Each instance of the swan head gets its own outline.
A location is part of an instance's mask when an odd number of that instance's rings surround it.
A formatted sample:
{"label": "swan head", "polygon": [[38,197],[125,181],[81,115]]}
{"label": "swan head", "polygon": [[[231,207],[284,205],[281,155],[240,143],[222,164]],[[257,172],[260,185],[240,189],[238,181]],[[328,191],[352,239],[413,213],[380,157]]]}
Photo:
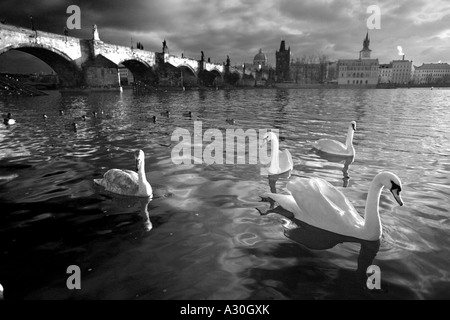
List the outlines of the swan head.
{"label": "swan head", "polygon": [[12,119],[12,114],[9,112],[7,115],[7,119]]}
{"label": "swan head", "polygon": [[271,132],[267,132],[263,137],[263,145],[264,145],[268,142],[273,140],[277,140],[277,135],[275,133]]}
{"label": "swan head", "polygon": [[390,172],[384,172],[378,175],[381,183],[392,193],[395,199],[400,206],[403,206],[404,204],[400,194],[402,190],[402,184],[399,177],[396,175]]}
{"label": "swan head", "polygon": [[351,121],[350,124],[350,126],[348,127],[352,128],[353,131],[356,131],[356,122],[355,121]]}
{"label": "swan head", "polygon": [[136,150],[134,156],[135,154],[136,166],[136,172],[139,172],[140,168],[142,167],[142,165],[145,160],[145,155],[143,151],[141,150]]}

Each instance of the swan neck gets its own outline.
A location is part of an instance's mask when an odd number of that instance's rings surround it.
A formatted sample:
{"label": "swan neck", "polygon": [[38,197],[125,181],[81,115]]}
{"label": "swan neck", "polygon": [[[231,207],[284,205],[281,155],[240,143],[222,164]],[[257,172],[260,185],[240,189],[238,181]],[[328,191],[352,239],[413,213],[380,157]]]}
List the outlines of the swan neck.
{"label": "swan neck", "polygon": [[365,223],[364,228],[367,235],[375,240],[379,239],[382,233],[382,229],[381,222],[379,214],[379,202],[382,190],[384,186],[376,178],[371,184],[368,195],[366,203],[365,212]]}
{"label": "swan neck", "polygon": [[277,138],[275,136],[271,141],[272,152],[271,167],[273,170],[277,170],[279,167],[279,143]]}
{"label": "swan neck", "polygon": [[351,147],[353,139],[354,133],[354,131],[352,127],[351,126],[348,130],[346,144],[347,148]]}
{"label": "swan neck", "polygon": [[143,159],[141,162],[140,160],[140,165],[138,169],[138,177],[140,181],[146,181],[145,168],[145,162]]}

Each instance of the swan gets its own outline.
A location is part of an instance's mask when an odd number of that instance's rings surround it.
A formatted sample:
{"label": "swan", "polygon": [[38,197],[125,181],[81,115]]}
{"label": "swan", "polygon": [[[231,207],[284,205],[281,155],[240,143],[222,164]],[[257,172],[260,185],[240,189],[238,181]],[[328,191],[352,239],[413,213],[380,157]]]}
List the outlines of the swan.
{"label": "swan", "polygon": [[266,196],[279,203],[281,207],[295,215],[295,218],[312,226],[338,234],[363,240],[372,241],[380,240],[382,233],[382,227],[379,212],[379,202],[382,189],[385,187],[389,189],[400,206],[404,204],[400,194],[402,187],[400,179],[394,174],[390,172],[382,172],[377,175],[371,183],[367,198],[365,210],[365,217],[362,218],[348,199],[336,188],[324,180],[319,178],[302,178],[288,183],[287,188],[291,194],[285,195],[270,193]]}
{"label": "swan", "polygon": [[151,186],[147,180],[145,172],[145,156],[143,150],[138,150],[135,152],[136,168],[137,173],[129,170],[113,169],[108,170],[104,175],[103,179],[94,179],[95,183],[105,188],[105,190],[118,194],[129,196],[146,197],[151,197],[153,193]]}
{"label": "swan", "polygon": [[347,135],[346,143],[345,145],[338,141],[329,139],[321,139],[313,143],[312,144],[313,148],[327,153],[345,156],[351,156],[355,154],[355,151],[353,145],[353,137],[356,130],[356,122],[352,121],[349,125]]}
{"label": "swan", "polygon": [[4,290],[2,285],[0,283],[0,300],[3,300],[4,298]]}
{"label": "swan", "polygon": [[12,114],[10,113],[8,113],[6,118],[4,118],[4,124],[7,125],[12,125],[16,123],[16,120],[14,119],[12,119]]}
{"label": "swan", "polygon": [[264,135],[262,147],[267,144],[268,141],[271,141],[272,145],[271,144],[272,148],[270,166],[268,169],[268,175],[277,175],[285,173],[293,169],[293,161],[290,152],[286,149],[282,151],[279,150],[279,141],[275,133],[269,132]]}
{"label": "swan", "polygon": [[43,114],[43,119],[46,120],[48,119],[48,116],[45,114]]}

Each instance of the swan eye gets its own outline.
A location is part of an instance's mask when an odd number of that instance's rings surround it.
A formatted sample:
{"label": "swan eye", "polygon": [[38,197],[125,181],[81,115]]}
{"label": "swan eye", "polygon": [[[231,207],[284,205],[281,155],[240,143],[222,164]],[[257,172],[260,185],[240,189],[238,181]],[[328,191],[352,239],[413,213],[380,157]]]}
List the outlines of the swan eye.
{"label": "swan eye", "polygon": [[392,188],[391,186],[391,191],[398,190],[398,192],[401,192],[402,189],[401,188],[399,185],[392,181],[391,180]]}

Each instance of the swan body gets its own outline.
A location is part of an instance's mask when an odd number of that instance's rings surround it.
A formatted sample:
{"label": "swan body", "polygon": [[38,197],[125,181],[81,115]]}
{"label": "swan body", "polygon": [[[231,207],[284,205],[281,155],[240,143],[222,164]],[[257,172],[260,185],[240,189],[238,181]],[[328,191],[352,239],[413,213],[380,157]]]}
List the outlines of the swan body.
{"label": "swan body", "polygon": [[372,241],[380,240],[382,233],[382,228],[379,213],[379,201],[382,189],[385,187],[389,189],[400,206],[402,206],[403,202],[400,195],[402,189],[400,180],[395,174],[388,172],[382,172],[375,177],[371,184],[366,202],[365,213],[365,217],[362,218],[348,199],[339,190],[323,179],[317,178],[302,178],[288,183],[287,188],[291,195],[285,195],[270,193],[268,197],[279,203],[282,208],[294,214],[295,218],[312,226],[338,234],[363,240]]}
{"label": "swan body", "polygon": [[4,120],[4,124],[7,125],[12,125],[16,123],[16,120],[15,119],[11,119],[5,118]]}
{"label": "swan body", "polygon": [[269,132],[264,136],[263,141],[263,147],[270,140],[272,144],[272,152],[270,165],[268,169],[268,175],[277,175],[285,173],[293,169],[293,161],[290,152],[286,149],[282,151],[279,150],[279,141],[277,137],[273,132]]}
{"label": "swan body", "polygon": [[16,123],[16,120],[14,119],[12,119],[12,114],[10,113],[8,113],[6,118],[4,118],[4,124],[7,125],[12,125]]}
{"label": "swan body", "polygon": [[331,154],[339,155],[344,156],[351,156],[355,155],[355,151],[353,145],[353,137],[356,130],[356,122],[352,121],[349,125],[347,134],[346,145],[338,141],[330,139],[321,139],[313,143],[312,144],[313,148]]}
{"label": "swan body", "polygon": [[108,170],[104,175],[103,179],[94,179],[94,183],[104,187],[108,191],[118,194],[129,196],[146,197],[152,197],[152,188],[146,179],[145,170],[145,156],[143,150],[137,150],[135,154],[137,173],[131,170],[113,169]]}

